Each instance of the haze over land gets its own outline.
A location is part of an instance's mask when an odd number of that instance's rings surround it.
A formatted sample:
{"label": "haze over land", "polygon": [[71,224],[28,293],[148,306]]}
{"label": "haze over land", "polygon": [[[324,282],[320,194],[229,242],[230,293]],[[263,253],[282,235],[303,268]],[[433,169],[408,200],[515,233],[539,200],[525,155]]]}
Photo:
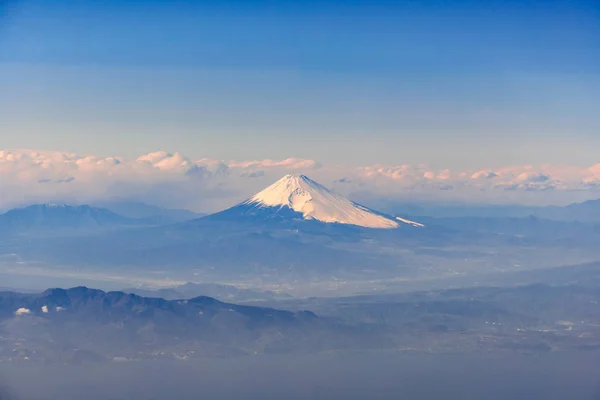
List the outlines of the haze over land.
{"label": "haze over land", "polygon": [[[593,217],[582,219],[580,215],[599,206],[594,202],[560,208],[529,208],[530,213],[539,213],[543,217],[468,216],[445,218],[379,212],[353,202],[302,175],[287,175],[272,186],[229,209],[204,217],[188,214],[186,221],[183,212],[155,208],[153,214],[126,217],[104,208],[90,206],[36,205],[10,211],[0,216],[0,233],[3,237],[1,265],[3,273],[73,277],[101,280],[119,279],[123,285],[148,282],[163,285],[191,282],[224,283],[301,294],[350,294],[366,290],[386,290],[407,282],[409,287],[420,282],[436,282],[463,277],[465,283],[499,272],[512,272],[596,261],[599,230]],[[127,209],[116,203],[108,203],[117,211]]]}
{"label": "haze over land", "polygon": [[[4,379],[11,395],[6,400],[51,399],[77,400],[83,397],[90,400],[119,399],[171,399],[175,393],[178,399],[193,400],[199,397],[241,399],[257,398],[273,400],[282,398],[297,399],[396,399],[401,396],[413,399],[434,400],[442,398],[450,400],[509,399],[522,400],[539,399],[558,400],[569,399],[596,400],[600,392],[596,370],[598,355],[569,355],[559,354],[536,357],[513,356],[509,357],[366,354],[352,354],[343,356],[275,356],[271,357],[182,363],[173,362],[131,363],[81,367],[55,366],[50,369],[37,366],[20,365],[7,368],[0,367],[0,378]],[[31,376],[36,376],[35,385],[31,382]]]}
{"label": "haze over land", "polygon": [[[92,288],[51,289],[40,292],[24,285],[26,294],[13,290],[0,293],[1,340],[0,359],[6,362],[39,361],[55,363],[178,360],[282,354],[370,351],[449,354],[520,354],[567,353],[600,349],[597,309],[599,301],[598,224],[592,219],[585,222],[564,217],[579,207],[593,208],[597,203],[533,211],[556,213],[556,218],[467,216],[447,218],[385,214],[351,201],[303,175],[288,174],[267,188],[228,209],[196,219],[164,221],[169,216],[181,217],[184,213],[148,207],[161,216],[126,217],[104,208],[55,204],[30,206],[0,214],[1,268],[5,276],[28,277],[20,282],[69,281],[86,281]],[[97,291],[94,286],[113,288],[110,292]]]}
{"label": "haze over land", "polygon": [[600,118],[600,8],[597,1],[578,0],[396,1],[134,1],[128,0],[72,1],[10,0],[0,6],[0,400],[263,398],[268,399],[599,399],[600,344]]}

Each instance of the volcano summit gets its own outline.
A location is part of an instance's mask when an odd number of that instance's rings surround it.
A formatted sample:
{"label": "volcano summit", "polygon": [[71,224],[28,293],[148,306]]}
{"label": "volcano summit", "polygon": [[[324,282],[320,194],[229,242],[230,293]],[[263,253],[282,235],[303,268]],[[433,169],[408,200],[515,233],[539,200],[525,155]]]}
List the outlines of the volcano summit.
{"label": "volcano summit", "polygon": [[288,174],[273,184],[248,199],[229,209],[216,214],[214,216],[233,216],[237,215],[252,216],[259,218],[300,219],[358,226],[366,228],[393,229],[405,225],[416,227],[423,226],[412,221],[388,216],[351,201],[331,191],[327,188],[304,175],[296,174]]}

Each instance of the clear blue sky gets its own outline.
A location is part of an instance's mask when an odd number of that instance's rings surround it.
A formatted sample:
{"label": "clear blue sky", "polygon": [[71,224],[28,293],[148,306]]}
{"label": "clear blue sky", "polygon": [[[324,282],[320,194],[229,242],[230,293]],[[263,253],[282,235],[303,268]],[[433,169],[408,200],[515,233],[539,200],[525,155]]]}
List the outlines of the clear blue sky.
{"label": "clear blue sky", "polygon": [[0,148],[54,149],[97,154],[131,156],[159,149],[181,152],[192,157],[240,159],[303,157],[334,163],[367,164],[427,163],[443,167],[493,166],[516,163],[560,163],[591,164],[599,161],[600,135],[600,2],[596,1],[352,1],[129,1],[3,0],[0,21]]}

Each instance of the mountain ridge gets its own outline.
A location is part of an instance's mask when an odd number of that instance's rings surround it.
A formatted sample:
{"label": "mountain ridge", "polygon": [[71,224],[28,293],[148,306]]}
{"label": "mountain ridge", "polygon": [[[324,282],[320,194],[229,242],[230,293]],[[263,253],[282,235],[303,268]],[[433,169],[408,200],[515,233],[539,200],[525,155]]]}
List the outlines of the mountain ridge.
{"label": "mountain ridge", "polygon": [[401,218],[389,216],[349,200],[342,196],[333,192],[324,186],[301,174],[288,174],[271,185],[247,199],[230,208],[207,217],[211,219],[217,219],[228,216],[232,218],[241,217],[254,217],[258,219],[264,219],[295,221],[314,221],[329,224],[351,225],[364,228],[383,229],[394,229],[404,225],[412,227],[422,227],[421,224]]}
{"label": "mountain ridge", "polygon": [[3,214],[0,214],[0,230],[11,231],[25,231],[39,229],[49,229],[53,230],[65,228],[90,228],[120,226],[132,225],[136,223],[136,220],[124,217],[106,209],[85,205],[74,206],[63,204],[37,204],[21,208],[12,209]]}
{"label": "mountain ridge", "polygon": [[91,206],[107,209],[115,213],[128,218],[137,219],[148,220],[165,223],[171,223],[182,222],[195,219],[200,218],[206,215],[205,213],[199,213],[184,209],[168,208],[142,202],[123,199],[110,199],[105,201],[92,203]]}
{"label": "mountain ridge", "polygon": [[[188,305],[211,307],[221,310],[241,312],[243,314],[251,313],[256,316],[272,316],[276,314],[286,318],[297,316],[317,317],[309,311],[294,312],[262,307],[239,305],[218,300],[212,297],[200,295],[189,299],[179,299],[169,300],[158,297],[148,297],[122,291],[105,291],[84,286],[78,286],[66,289],[60,288],[50,288],[40,293],[22,293],[10,291],[0,292],[2,311],[1,315],[7,316],[12,315],[42,315],[57,312],[64,312],[71,313],[83,310],[87,312],[106,310],[125,312],[142,313],[149,307],[153,307],[178,313],[178,306],[184,307]],[[19,313],[18,310],[27,310]]]}

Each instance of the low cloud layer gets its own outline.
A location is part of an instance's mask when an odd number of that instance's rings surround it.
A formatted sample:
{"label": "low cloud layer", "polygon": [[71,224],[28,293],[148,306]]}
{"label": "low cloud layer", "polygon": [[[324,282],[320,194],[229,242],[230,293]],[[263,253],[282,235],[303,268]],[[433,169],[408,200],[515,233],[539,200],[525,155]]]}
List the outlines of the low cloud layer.
{"label": "low cloud layer", "polygon": [[202,211],[215,211],[236,203],[289,172],[301,172],[345,195],[356,194],[360,199],[377,198],[404,198],[427,197],[467,201],[489,201],[495,199],[516,202],[530,200],[543,193],[547,201],[552,198],[571,199],[593,198],[600,193],[600,164],[585,167],[569,165],[514,166],[470,171],[459,171],[447,169],[434,170],[424,165],[374,165],[355,167],[323,164],[314,160],[291,158],[280,160],[224,161],[208,159],[193,160],[179,153],[157,152],[142,155],[136,159],[29,150],[0,150],[0,209],[41,202],[89,203],[117,198],[142,201],[169,207],[182,207]]}
{"label": "low cloud layer", "polygon": [[368,178],[384,178],[392,181],[410,185],[419,184],[429,184],[441,186],[463,187],[467,186],[483,190],[499,189],[508,190],[583,190],[596,189],[600,183],[600,163],[589,167],[581,167],[569,165],[550,165],[534,166],[530,165],[501,167],[494,169],[486,169],[475,171],[452,171],[448,169],[438,170],[432,170],[424,166],[401,165],[392,167],[380,165],[361,167],[361,176]]}

